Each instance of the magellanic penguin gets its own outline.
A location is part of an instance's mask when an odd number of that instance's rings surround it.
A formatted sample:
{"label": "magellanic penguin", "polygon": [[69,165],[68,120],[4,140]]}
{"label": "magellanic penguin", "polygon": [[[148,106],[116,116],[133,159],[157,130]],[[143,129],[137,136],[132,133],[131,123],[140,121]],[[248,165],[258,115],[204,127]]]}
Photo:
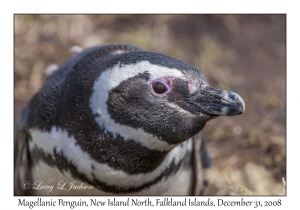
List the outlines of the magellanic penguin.
{"label": "magellanic penguin", "polygon": [[24,110],[19,124],[16,142],[15,194],[52,195],[187,195],[198,194],[202,188],[202,168],[209,167],[209,157],[200,133],[207,121],[220,116],[234,116],[244,112],[245,106],[242,98],[235,93],[210,87],[204,74],[199,70],[178,60],[158,53],[145,51],[132,45],[115,45],[99,46],[87,49],[69,60],[50,76],[38,93],[36,93]]}

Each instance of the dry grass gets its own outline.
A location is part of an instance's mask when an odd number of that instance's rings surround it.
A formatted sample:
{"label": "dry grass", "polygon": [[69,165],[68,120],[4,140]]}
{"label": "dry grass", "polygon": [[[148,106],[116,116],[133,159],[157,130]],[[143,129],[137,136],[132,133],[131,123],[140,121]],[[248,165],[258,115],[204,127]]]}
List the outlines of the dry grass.
{"label": "dry grass", "polygon": [[225,171],[220,171],[217,169],[212,169],[208,172],[209,182],[216,186],[218,190],[217,195],[286,195],[286,185],[285,178],[282,178],[282,183],[276,181],[273,177],[271,173],[263,167],[252,163],[247,163],[244,168],[234,170],[228,169]]}

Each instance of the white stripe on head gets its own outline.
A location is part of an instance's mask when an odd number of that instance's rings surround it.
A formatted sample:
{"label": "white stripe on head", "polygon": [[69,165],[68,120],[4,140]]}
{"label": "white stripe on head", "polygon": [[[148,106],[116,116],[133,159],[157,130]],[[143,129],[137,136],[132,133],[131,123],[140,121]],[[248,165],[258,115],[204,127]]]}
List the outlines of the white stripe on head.
{"label": "white stripe on head", "polygon": [[94,84],[93,93],[90,100],[90,106],[92,110],[93,114],[101,114],[95,118],[97,122],[102,128],[107,130],[114,134],[114,135],[119,134],[126,140],[132,139],[140,143],[150,149],[153,149],[161,151],[169,151],[177,145],[171,145],[164,141],[159,140],[154,136],[146,132],[141,128],[136,129],[132,127],[118,124],[113,121],[110,116],[108,112],[106,103],[108,99],[108,92],[112,89],[118,86],[121,82],[126,80],[139,74],[140,73],[149,72],[150,76],[150,80],[149,83],[154,80],[163,77],[170,76],[184,78],[184,76],[182,72],[176,69],[172,69],[165,67],[158,66],[150,63],[148,61],[144,61],[133,64],[127,65],[123,65],[117,64],[112,68],[105,71],[101,73],[100,77],[96,80]]}
{"label": "white stripe on head", "polygon": [[[151,181],[160,175],[172,162],[174,160],[176,164],[185,157],[186,153],[192,150],[192,140],[190,139],[182,143],[183,146],[179,146],[175,147],[172,151],[168,153],[166,157],[160,165],[153,171],[149,173],[143,174],[139,174],[131,175],[121,170],[117,170],[112,168],[106,164],[99,163],[94,160],[76,144],[76,141],[73,136],[70,137],[66,131],[52,127],[51,132],[43,132],[37,129],[29,129],[32,137],[33,144],[43,151],[47,155],[51,155],[53,159],[55,159],[53,151],[55,149],[57,153],[62,153],[72,164],[76,166],[77,170],[91,180],[95,178],[112,186],[114,185],[123,187],[127,188],[132,187],[136,187]],[[94,169],[90,168],[93,164]],[[30,146],[33,148],[33,145]]]}

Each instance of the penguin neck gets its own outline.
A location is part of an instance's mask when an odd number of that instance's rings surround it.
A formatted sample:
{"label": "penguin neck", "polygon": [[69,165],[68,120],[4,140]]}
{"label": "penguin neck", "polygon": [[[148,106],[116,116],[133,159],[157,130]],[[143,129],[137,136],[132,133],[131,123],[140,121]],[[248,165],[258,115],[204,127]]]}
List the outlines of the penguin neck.
{"label": "penguin neck", "polygon": [[152,134],[146,132],[141,128],[136,128],[129,126],[120,124],[115,122],[110,116],[105,116],[104,114],[100,114],[102,115],[95,117],[95,120],[100,128],[104,134],[109,134],[108,138],[111,139],[122,139],[122,142],[128,142],[133,141],[137,143],[142,147],[145,147],[153,151],[168,152],[174,148],[179,144],[171,144],[166,141],[160,139],[156,136]]}
{"label": "penguin neck", "polygon": [[126,139],[122,136],[118,134],[114,134],[108,131],[101,132],[100,137],[99,137],[93,141],[100,141],[92,143],[91,144],[95,145],[91,151],[87,151],[91,157],[98,162],[108,164],[112,168],[117,170],[121,170],[129,174],[149,173],[153,171],[164,161],[171,150],[157,150],[153,145],[147,148],[147,145],[144,145],[140,142],[145,142],[145,140],[135,139]]}

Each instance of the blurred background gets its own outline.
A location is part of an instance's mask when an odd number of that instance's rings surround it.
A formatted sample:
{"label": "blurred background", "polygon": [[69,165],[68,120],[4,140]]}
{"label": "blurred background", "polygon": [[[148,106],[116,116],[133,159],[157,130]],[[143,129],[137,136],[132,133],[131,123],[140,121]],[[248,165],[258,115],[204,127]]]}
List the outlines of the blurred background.
{"label": "blurred background", "polygon": [[242,115],[231,117],[219,117],[207,123],[205,129],[208,149],[212,158],[212,167],[209,173],[209,186],[204,195],[285,195],[285,188],[282,179],[286,180],[286,15],[14,15],[15,26],[14,61],[14,113],[15,127],[19,119],[23,107],[39,89],[42,85],[46,77],[46,72],[63,63],[72,56],[78,47],[85,48],[97,45],[113,43],[125,43],[132,44],[144,49],[165,54],[180,60],[202,70],[208,79],[210,86],[230,90],[242,96],[246,105],[246,112]]}

